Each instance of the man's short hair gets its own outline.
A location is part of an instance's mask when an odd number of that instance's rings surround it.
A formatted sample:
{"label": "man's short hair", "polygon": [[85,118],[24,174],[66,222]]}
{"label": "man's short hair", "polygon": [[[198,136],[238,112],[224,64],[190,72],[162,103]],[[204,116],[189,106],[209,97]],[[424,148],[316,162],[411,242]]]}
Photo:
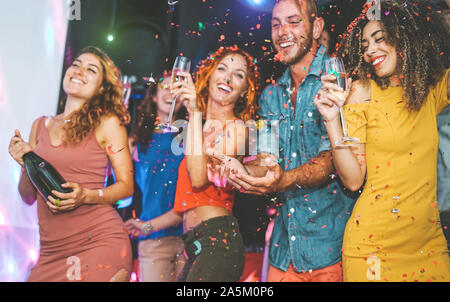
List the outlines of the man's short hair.
{"label": "man's short hair", "polygon": [[[294,0],[295,4],[301,9],[301,2],[305,2],[307,6],[307,13],[309,17],[309,20],[312,24],[318,16],[318,13],[317,0]],[[276,0],[276,3],[278,3],[282,1],[287,1],[285,0]]]}

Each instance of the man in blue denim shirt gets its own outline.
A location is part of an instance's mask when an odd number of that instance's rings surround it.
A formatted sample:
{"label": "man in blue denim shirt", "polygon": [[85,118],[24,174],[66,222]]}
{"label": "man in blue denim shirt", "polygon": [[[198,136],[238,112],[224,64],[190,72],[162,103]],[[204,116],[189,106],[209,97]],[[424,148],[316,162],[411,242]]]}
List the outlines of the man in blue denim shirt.
{"label": "man in blue denim shirt", "polygon": [[[249,175],[238,173],[230,176],[230,181],[237,189],[254,194],[278,193],[277,201],[280,205],[274,224],[269,253],[270,265],[268,281],[342,281],[341,254],[342,241],[346,223],[351,213],[355,200],[345,195],[334,173],[329,141],[322,119],[313,102],[313,98],[321,87],[320,79],[327,57],[325,48],[317,43],[324,26],[323,19],[317,17],[317,8],[314,1],[282,0],[275,5],[272,14],[272,41],[283,63],[289,67],[281,78],[275,84],[267,86],[261,95],[259,104],[261,108],[259,114],[266,126],[260,131],[259,158],[269,159],[263,153],[275,154],[279,164],[268,164],[267,168],[260,165],[262,161],[245,164]],[[278,143],[279,149],[273,150]]]}

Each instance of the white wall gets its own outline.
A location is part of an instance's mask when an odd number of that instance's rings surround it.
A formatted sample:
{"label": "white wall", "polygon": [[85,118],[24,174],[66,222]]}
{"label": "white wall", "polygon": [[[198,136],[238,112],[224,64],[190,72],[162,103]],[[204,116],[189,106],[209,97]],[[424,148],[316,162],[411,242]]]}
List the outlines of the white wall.
{"label": "white wall", "polygon": [[[8,145],[15,129],[19,129],[23,137],[28,139],[32,123],[36,118],[42,115],[55,115],[58,99],[68,21],[67,14],[68,6],[66,0],[0,0],[0,281],[21,281],[25,279],[29,269],[28,260],[30,251],[35,251],[38,255],[38,237],[36,205],[28,206],[21,201],[17,191],[17,179],[20,174],[19,165],[8,155]],[[33,234],[27,240],[18,234],[29,231]]]}

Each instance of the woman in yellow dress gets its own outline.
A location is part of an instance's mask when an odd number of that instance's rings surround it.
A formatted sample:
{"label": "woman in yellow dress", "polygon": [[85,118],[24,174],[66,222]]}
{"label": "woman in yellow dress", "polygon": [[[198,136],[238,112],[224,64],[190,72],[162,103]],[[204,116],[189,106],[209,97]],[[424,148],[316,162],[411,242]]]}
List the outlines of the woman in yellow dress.
{"label": "woman in yellow dress", "polygon": [[[344,281],[450,281],[450,262],[445,240],[440,223],[436,198],[438,137],[436,117],[449,103],[448,30],[443,24],[438,12],[434,11],[428,1],[381,1],[381,20],[368,20],[362,15],[350,25],[348,33],[338,53],[343,59],[348,71],[354,79],[351,90],[343,96],[334,92],[340,89],[334,82],[335,75],[326,75],[321,78],[323,86],[316,98],[315,103],[324,118],[332,147],[336,169],[345,186],[354,191],[365,185],[345,229],[343,247],[343,263]],[[345,103],[344,109],[349,136],[359,138],[360,142],[351,146],[337,147],[335,142],[343,137],[338,108]]]}

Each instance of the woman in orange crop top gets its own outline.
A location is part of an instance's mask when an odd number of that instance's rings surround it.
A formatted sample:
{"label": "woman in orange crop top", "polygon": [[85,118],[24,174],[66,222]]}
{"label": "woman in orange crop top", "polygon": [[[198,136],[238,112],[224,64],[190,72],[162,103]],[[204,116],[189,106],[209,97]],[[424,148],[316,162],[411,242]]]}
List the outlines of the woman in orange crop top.
{"label": "woman in orange crop top", "polygon": [[216,154],[242,159],[247,150],[248,132],[244,123],[254,118],[257,108],[258,79],[259,74],[251,56],[236,47],[222,47],[199,64],[195,85],[189,73],[179,73],[186,81],[177,82],[172,88],[172,95],[178,95],[188,109],[190,117],[188,123],[185,156],[180,165],[174,208],[165,214],[149,221],[130,220],[126,223],[129,233],[136,237],[183,222],[184,233],[183,238],[188,260],[178,280],[186,282],[200,281],[229,282],[238,281],[243,270],[245,260],[243,243],[237,220],[232,216],[233,192],[224,179],[219,179],[217,174],[210,167],[215,164],[209,155]]}

